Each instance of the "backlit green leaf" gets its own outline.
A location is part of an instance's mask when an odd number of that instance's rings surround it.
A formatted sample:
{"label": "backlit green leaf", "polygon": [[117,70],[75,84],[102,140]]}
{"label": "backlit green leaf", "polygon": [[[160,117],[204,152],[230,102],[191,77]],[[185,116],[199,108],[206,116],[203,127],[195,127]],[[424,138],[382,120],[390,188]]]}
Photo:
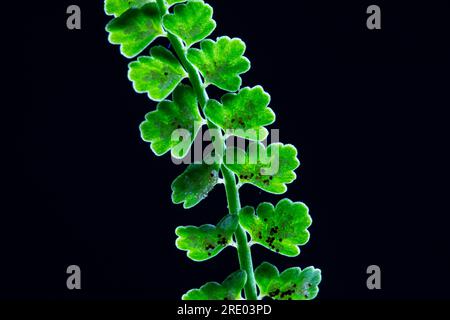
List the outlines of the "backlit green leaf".
{"label": "backlit green leaf", "polygon": [[151,112],[146,115],[146,119],[140,126],[141,136],[144,141],[151,143],[151,148],[154,153],[159,156],[163,155],[171,149],[173,158],[184,158],[189,151],[189,148],[175,151],[173,148],[179,144],[179,140],[174,138],[178,136],[173,134],[178,131],[180,136],[189,141],[189,147],[192,143],[202,125],[202,118],[199,112],[196,95],[191,87],[180,84],[175,90],[173,94],[173,101],[163,101],[158,104],[156,111]]}
{"label": "backlit green leaf", "polygon": [[187,47],[204,39],[213,32],[216,26],[216,22],[212,19],[213,11],[212,7],[202,1],[204,0],[191,0],[186,4],[184,4],[175,6],[173,14],[166,15],[163,20],[165,29],[179,37],[184,41]]}
{"label": "backlit green leaf", "polygon": [[228,148],[224,161],[225,165],[239,177],[239,180],[241,184],[249,183],[256,186],[265,191],[276,194],[281,194],[286,192],[287,188],[286,184],[292,183],[296,178],[294,170],[298,168],[300,163],[297,157],[297,151],[295,147],[291,145],[286,145],[279,143],[271,144],[266,148],[262,143],[250,142],[247,151],[237,148]]}
{"label": "backlit green leaf", "polygon": [[206,83],[212,84],[226,91],[235,92],[240,88],[242,81],[240,74],[247,72],[250,68],[250,61],[243,56],[246,49],[245,43],[241,40],[237,38],[230,39],[229,37],[219,37],[216,42],[208,39],[200,43],[201,50],[192,48],[188,52],[188,59],[198,68],[205,79]]}
{"label": "backlit green leaf", "polygon": [[115,17],[119,16],[131,8],[140,8],[146,4],[151,2],[155,2],[155,0],[105,0],[104,8],[107,15],[114,15]]}
{"label": "backlit green leaf", "polygon": [[238,225],[238,217],[235,215],[228,215],[219,222],[217,226],[209,225],[205,225],[198,227],[191,226],[183,227],[179,227],[176,229],[176,233],[179,237],[176,242],[177,248],[186,251],[189,258],[195,261],[205,261],[217,255],[225,248],[232,243],[232,236]]}
{"label": "backlit green leaf", "polygon": [[113,44],[117,44],[121,46],[121,53],[128,58],[132,58],[139,54],[151,43],[158,37],[164,35],[164,32],[161,25],[161,17],[156,3],[149,3],[140,8],[134,8],[130,9],[118,17],[113,19],[107,24],[106,29],[109,33],[109,41]]}
{"label": "backlit green leaf", "polygon": [[280,274],[277,268],[270,263],[264,262],[255,271],[255,279],[260,290],[260,298],[269,297],[275,300],[313,300],[317,295],[319,290],[318,286],[321,281],[321,270],[313,267],[309,267],[302,270],[297,267],[287,269]]}
{"label": "backlit green leaf", "polygon": [[218,165],[197,164],[191,164],[180,176],[176,178],[172,184],[172,201],[176,204],[184,203],[184,208],[188,209],[193,207],[206,198],[210,191],[214,188],[218,181],[219,167]]}
{"label": "backlit green leaf", "polygon": [[186,2],[186,0],[166,0],[166,3],[170,6],[171,6],[178,3]]}
{"label": "backlit green leaf", "polygon": [[253,242],[260,244],[271,250],[287,256],[296,256],[301,252],[298,246],[305,245],[309,239],[309,233],[307,228],[311,226],[312,221],[305,204],[298,202],[295,203],[288,199],[283,199],[275,207],[269,203],[263,203],[258,206],[256,213],[253,207],[246,207],[242,209],[239,215],[239,219],[241,226],[250,233]]}
{"label": "backlit green leaf", "polygon": [[261,86],[257,86],[253,88],[244,88],[239,93],[235,94],[230,93],[223,96],[220,103],[215,100],[209,100],[205,109],[205,114],[209,120],[223,129],[229,134],[251,140],[257,140],[262,141],[267,137],[268,131],[263,127],[272,124],[275,120],[275,114],[268,106],[270,102],[270,95],[265,92]]}
{"label": "backlit green leaf", "polygon": [[195,289],[191,290],[185,294],[182,298],[184,300],[242,300],[241,292],[246,282],[247,278],[246,272],[241,270],[232,274],[221,284],[214,282],[210,282],[206,284],[199,289]]}
{"label": "backlit green leaf", "polygon": [[135,91],[139,93],[148,93],[149,98],[155,101],[160,101],[165,99],[178,85],[187,75],[180,63],[170,51],[161,46],[155,46],[150,51],[151,56],[142,56],[138,58],[138,60],[130,63],[128,77],[133,83]]}

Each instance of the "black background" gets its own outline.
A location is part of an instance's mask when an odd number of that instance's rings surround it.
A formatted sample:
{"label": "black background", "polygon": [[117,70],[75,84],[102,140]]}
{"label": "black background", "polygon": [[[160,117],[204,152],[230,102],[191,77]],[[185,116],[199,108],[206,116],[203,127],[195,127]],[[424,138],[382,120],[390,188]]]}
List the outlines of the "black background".
{"label": "black background", "polygon": [[[278,256],[258,246],[253,247],[255,267],[267,259],[281,268],[313,265],[322,269],[323,277],[319,299],[449,299],[450,273],[448,227],[448,183],[446,170],[448,141],[446,110],[449,106],[449,59],[448,5],[443,1],[378,3],[382,10],[382,31],[369,31],[366,27],[366,8],[373,2],[327,1],[212,1],[218,26],[213,36],[227,35],[241,37],[247,44],[252,70],[243,77],[245,86],[262,85],[271,95],[282,142],[296,144],[302,162],[296,182],[290,186],[286,196],[309,204],[314,222],[309,243],[295,260]],[[211,261],[199,264],[192,262],[174,246],[174,230],[177,225],[215,223],[227,212],[223,186],[218,186],[204,202],[188,212],[170,202],[170,183],[184,168],[174,166],[168,157],[156,158],[139,138],[138,127],[145,114],[156,107],[145,95],[135,94],[126,76],[128,61],[120,55],[118,47],[109,44],[104,27],[110,18],[104,15],[102,1],[78,1],[37,2],[27,8],[28,18],[20,23],[23,33],[20,61],[10,63],[24,67],[22,81],[13,83],[20,92],[20,102],[9,106],[16,118],[3,119],[14,148],[3,179],[8,189],[2,195],[2,251],[0,298],[52,299],[177,299],[187,290],[212,280],[221,280],[238,268],[236,253],[230,248]],[[245,185],[241,190],[242,203],[247,206],[280,199]],[[82,11],[82,31],[69,31],[66,27],[66,7],[71,4],[79,4]],[[368,291],[366,285],[366,267],[374,263],[382,268],[382,291]],[[73,263],[82,268],[82,291],[66,290],[66,267]]]}

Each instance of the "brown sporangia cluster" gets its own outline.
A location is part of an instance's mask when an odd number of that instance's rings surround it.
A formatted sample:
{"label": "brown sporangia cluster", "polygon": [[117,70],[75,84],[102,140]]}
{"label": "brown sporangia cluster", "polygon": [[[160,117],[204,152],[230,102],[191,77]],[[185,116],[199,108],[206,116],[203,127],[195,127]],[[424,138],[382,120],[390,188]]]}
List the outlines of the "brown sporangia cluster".
{"label": "brown sporangia cluster", "polygon": [[287,300],[292,300],[292,297],[291,297],[296,291],[296,284],[294,284],[292,288],[285,291],[282,291],[278,288],[274,290],[269,293],[269,297],[273,299],[278,297],[280,299],[287,297]]}
{"label": "brown sporangia cluster", "polygon": [[[279,227],[277,226],[275,226],[271,228],[269,232],[269,235],[266,240],[265,240],[268,245],[270,248],[278,253],[280,250],[276,248],[274,244],[277,239],[277,235],[279,231]],[[283,239],[282,238],[278,238],[278,242],[282,242]],[[267,219],[264,219],[264,222],[267,222]]]}
{"label": "brown sporangia cluster", "polygon": [[218,243],[219,245],[226,246],[228,244],[228,240],[223,236],[220,234],[218,234],[218,239],[219,237]]}
{"label": "brown sporangia cluster", "polygon": [[217,245],[212,244],[210,243],[206,244],[205,249],[207,252],[208,250],[208,256],[211,256],[211,251],[215,250],[217,246],[224,246],[228,245],[229,242],[226,237],[221,234],[218,234],[217,236],[218,240],[217,241]]}
{"label": "brown sporangia cluster", "polygon": [[231,124],[235,124],[236,121],[237,121],[239,125],[240,127],[244,127],[244,128],[246,127],[244,122],[242,118],[241,117],[236,120],[235,118],[234,117],[231,121]]}
{"label": "brown sporangia cluster", "polygon": [[[287,297],[288,300],[292,300],[292,295],[296,293],[297,289],[297,284],[294,283],[290,288],[284,291],[282,291],[278,288],[268,293],[269,297],[273,299],[278,297],[279,299],[283,299]],[[304,298],[306,299],[309,297],[308,292],[304,289],[303,294]],[[304,284],[307,288],[311,288],[312,285],[309,283]]]}
{"label": "brown sporangia cluster", "polygon": [[[259,171],[255,179],[261,181],[264,185],[269,186],[271,181],[273,180],[273,176],[263,176]],[[254,173],[249,173],[251,174],[242,174],[238,177],[242,180],[249,180],[254,178],[255,177]]]}
{"label": "brown sporangia cluster", "polygon": [[[205,247],[205,250],[208,251],[212,251],[217,247],[211,244],[207,244]],[[211,256],[211,252],[208,252],[208,256]]]}

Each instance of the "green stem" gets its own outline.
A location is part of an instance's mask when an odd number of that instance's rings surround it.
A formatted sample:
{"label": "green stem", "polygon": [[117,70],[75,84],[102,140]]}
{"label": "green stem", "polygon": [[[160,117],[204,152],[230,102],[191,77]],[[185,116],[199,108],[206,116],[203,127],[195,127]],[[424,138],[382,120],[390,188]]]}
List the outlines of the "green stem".
{"label": "green stem", "polygon": [[176,36],[168,32],[168,38],[174,50],[181,62],[183,66],[188,73],[189,79],[192,85],[197,96],[202,110],[204,109],[209,98],[203,86],[202,80],[198,72],[194,66],[188,61],[186,55],[186,51],[183,44],[180,39]]}
{"label": "green stem", "polygon": [[[247,300],[257,300],[257,294],[253,266],[250,247],[247,240],[247,236],[245,230],[239,225],[235,235],[240,266],[242,270],[246,271],[247,275],[247,281],[244,289]],[[188,73],[189,79],[197,96],[200,106],[203,111],[209,98],[203,84],[203,82],[198,71],[188,60],[186,50],[181,40],[176,36],[167,31],[167,36],[175,52],[183,66]],[[229,211],[230,214],[236,215],[240,212],[241,206],[235,176],[229,169],[222,165],[221,170],[224,180]],[[156,0],[162,16],[167,13],[167,8],[163,0]],[[209,129],[217,129],[217,126],[208,121],[208,125]]]}
{"label": "green stem", "polygon": [[[247,274],[247,281],[245,287],[245,295],[247,300],[257,300],[257,295],[253,265],[250,247],[247,240],[247,235],[240,223],[235,233],[235,237],[237,242],[237,248],[240,266]],[[238,214],[241,208],[238,190],[236,184],[235,175],[229,169],[222,165],[222,174],[224,178],[224,184],[225,184],[228,206],[230,214]]]}

